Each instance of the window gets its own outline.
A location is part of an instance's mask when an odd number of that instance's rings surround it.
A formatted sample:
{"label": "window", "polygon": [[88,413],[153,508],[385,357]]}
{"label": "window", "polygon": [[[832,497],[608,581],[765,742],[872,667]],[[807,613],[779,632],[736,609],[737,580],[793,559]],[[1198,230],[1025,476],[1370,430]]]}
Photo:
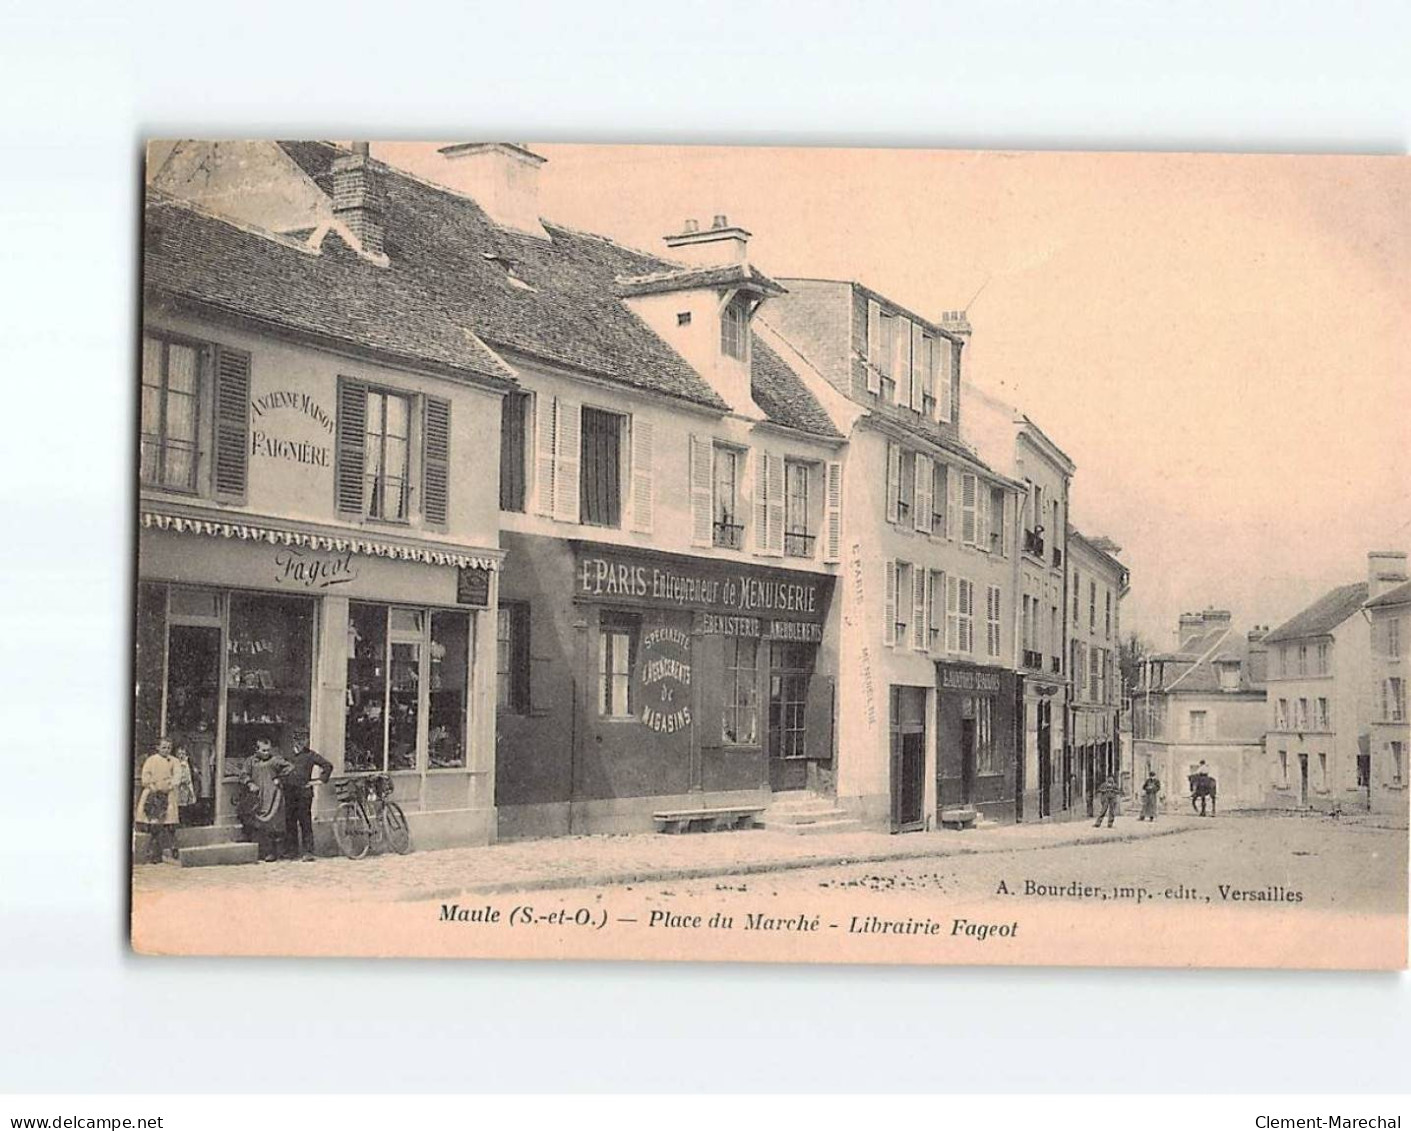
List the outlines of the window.
{"label": "window", "polygon": [[815,537],[811,530],[810,497],[810,464],[785,460],[785,523],[784,548],[786,556],[813,557]]}
{"label": "window", "polygon": [[920,355],[916,362],[920,367],[922,398],[921,404],[914,406],[928,419],[935,419],[937,402],[935,392],[936,373],[935,368],[935,341],[930,335],[922,334],[920,338]]}
{"label": "window", "polygon": [[1189,714],[1189,736],[1192,741],[1204,741],[1206,737],[1207,721],[1207,712],[1202,710],[1192,710]]}
{"label": "window", "polygon": [[898,522],[905,526],[913,525],[913,509],[915,502],[915,469],[916,453],[902,448],[900,452],[898,491]]}
{"label": "window", "polygon": [[1276,703],[1275,712],[1275,729],[1279,730],[1283,730],[1287,729],[1288,723],[1288,700],[1285,698],[1279,698]]}
{"label": "window", "polygon": [[894,619],[894,639],[898,646],[904,645],[908,639],[906,635],[909,624],[909,611],[912,605],[913,583],[912,567],[909,563],[898,561],[895,565],[895,581],[896,593]]}
{"label": "window", "polygon": [[347,697],[345,724],[345,767],[351,772],[414,770],[422,763],[422,718],[426,718],[425,763],[428,769],[459,767],[466,765],[468,710],[473,654],[471,616],[465,612],[416,609],[355,602],[349,606]]}
{"label": "window", "polygon": [[1300,644],[1298,647],[1298,664],[1297,671],[1299,675],[1307,675],[1308,648],[1306,644]]}
{"label": "window", "polygon": [[1105,618],[1105,639],[1111,639],[1112,633],[1112,596],[1111,591],[1105,591],[1105,603],[1106,607]]}
{"label": "window", "polygon": [[1326,753],[1318,753],[1320,789],[1326,792],[1328,788],[1328,780],[1327,757]]}
{"label": "window", "polygon": [[1330,644],[1327,642],[1320,642],[1317,646],[1316,650],[1318,674],[1328,674],[1330,671]]}
{"label": "window", "polygon": [[1383,684],[1383,719],[1392,722],[1400,722],[1405,720],[1405,704],[1404,683],[1402,679],[1398,677],[1386,679]]}
{"label": "window", "polygon": [[1081,585],[1079,572],[1075,569],[1073,576],[1072,618],[1075,630],[1077,628],[1080,618]]}
{"label": "window", "polygon": [[722,734],[723,742],[728,745],[756,745],[758,738],[757,638],[752,637],[725,637],[725,695]]}
{"label": "window", "polygon": [[748,315],[743,297],[736,297],[723,309],[721,321],[721,352],[727,356],[743,361],[748,358]]}
{"label": "window", "polygon": [[933,480],[931,501],[932,513],[932,530],[939,534],[947,534],[948,480],[948,472],[947,465],[938,461],[933,464]]}
{"label": "window", "polygon": [[880,394],[883,400],[894,402],[896,388],[892,369],[893,359],[896,353],[896,336],[897,320],[894,316],[883,313],[879,318],[880,334],[880,347],[874,363],[881,369]]}
{"label": "window", "polygon": [[1405,783],[1405,747],[1403,741],[1394,740],[1389,743],[1391,763],[1391,783],[1399,787]]}
{"label": "window", "polygon": [[387,391],[370,389],[367,394],[367,407],[365,441],[365,487],[364,512],[369,518],[404,521],[408,516],[410,473],[410,436],[411,404],[407,396]]}
{"label": "window", "polygon": [[1386,644],[1386,655],[1390,658],[1400,658],[1400,619],[1396,617],[1387,619],[1385,632]]}
{"label": "window", "polygon": [[1295,729],[1299,731],[1304,731],[1308,729],[1308,698],[1301,697],[1296,701],[1295,714]]}
{"label": "window", "polygon": [[1327,731],[1331,729],[1329,709],[1329,700],[1325,697],[1318,697],[1315,702],[1315,729]]}
{"label": "window", "polygon": [[1285,787],[1289,786],[1288,765],[1288,755],[1286,750],[1279,750],[1279,764],[1281,784]]}
{"label": "window", "polygon": [[196,491],[200,452],[199,448],[201,376],[205,353],[195,346],[145,334],[143,342],[141,391],[140,477],[143,485],[188,492]]}
{"label": "window", "polygon": [[989,547],[992,552],[1003,555],[1007,554],[1007,547],[1005,543],[1005,509],[1006,493],[1002,487],[992,487],[990,491],[989,514]]}
{"label": "window", "polygon": [[714,469],[712,495],[713,533],[713,545],[739,550],[743,544],[744,525],[740,496],[745,454],[737,449],[716,445],[714,449]]}
{"label": "window", "polygon": [[928,649],[934,653],[944,648],[944,625],[946,593],[945,575],[943,571],[929,570],[926,608],[928,621],[927,626],[927,637]]}
{"label": "window", "polygon": [[1082,641],[1074,640],[1071,647],[1072,652],[1070,674],[1075,688],[1080,692],[1086,683],[1086,646]]}
{"label": "window", "polygon": [[632,679],[641,627],[641,615],[604,610],[599,617],[598,714],[605,717],[624,718],[635,715],[635,704],[633,700]]}
{"label": "window", "polygon": [[995,586],[987,586],[987,655],[992,658],[1000,656],[1001,646],[1001,620],[1000,610],[1001,590]]}
{"label": "window", "polygon": [[1100,689],[1102,685],[1105,670],[1106,654],[1105,650],[1095,647],[1091,649],[1091,662],[1089,672],[1089,699],[1094,702],[1100,701]]}
{"label": "window", "polygon": [[497,624],[497,705],[500,709],[514,713],[528,713],[530,704],[529,605],[519,602],[507,603],[499,605]]}
{"label": "window", "polygon": [[1240,666],[1238,662],[1218,661],[1217,665],[1220,688],[1226,692],[1235,692],[1239,690],[1240,680]]}
{"label": "window", "polygon": [[505,395],[502,405],[500,461],[500,510],[514,512],[524,512],[526,508],[527,426],[530,398],[527,393],[511,392]]}
{"label": "window", "polygon": [[581,409],[580,521],[585,524],[616,528],[621,523],[621,457],[624,416],[587,407]]}
{"label": "window", "polygon": [[1090,632],[1096,632],[1096,585],[1095,581],[1090,581],[1089,586],[1089,628]]}

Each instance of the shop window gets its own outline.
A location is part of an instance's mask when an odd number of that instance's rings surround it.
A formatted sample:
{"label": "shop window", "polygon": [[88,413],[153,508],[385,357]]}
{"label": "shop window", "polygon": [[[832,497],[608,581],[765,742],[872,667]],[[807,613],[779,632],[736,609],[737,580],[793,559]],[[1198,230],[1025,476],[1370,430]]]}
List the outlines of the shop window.
{"label": "shop window", "polygon": [[439,612],[354,602],[349,607],[347,699],[345,723],[345,768],[350,772],[415,770],[421,763],[421,750],[425,747],[429,769],[465,765],[468,698],[473,654],[469,613]]}
{"label": "shop window", "polygon": [[993,735],[993,701],[985,697],[976,697],[974,701],[975,737],[977,759],[976,766],[978,775],[992,775],[999,772],[996,762]]}
{"label": "shop window", "polygon": [[267,739],[284,755],[291,753],[293,728],[309,726],[312,671],[313,602],[301,599],[234,594],[229,597],[229,623],[226,647],[226,779],[242,775],[259,739]]}
{"label": "shop window", "polygon": [[773,757],[800,758],[806,756],[806,738],[805,715],[809,678],[813,664],[813,646],[773,641],[770,645],[770,685],[769,720],[770,752]]}
{"label": "shop window", "polygon": [[500,462],[500,510],[512,512],[524,512],[526,508],[527,460],[527,443],[530,397],[527,393],[512,392],[505,395],[502,405]]}
{"label": "shop window", "polygon": [[583,406],[581,410],[580,485],[580,521],[585,524],[608,527],[616,527],[621,525],[621,497],[622,443],[625,418],[621,415]]}
{"label": "shop window", "polygon": [[744,525],[741,498],[741,485],[745,456],[742,450],[715,444],[713,451],[713,485],[712,489],[713,545],[737,550],[743,546]]}
{"label": "shop window", "polygon": [[722,739],[726,745],[755,745],[758,741],[758,706],[757,639],[752,637],[725,637],[724,641],[725,657],[725,691]]}
{"label": "shop window", "polygon": [[599,638],[599,680],[598,709],[600,715],[608,717],[630,717],[636,714],[632,683],[632,673],[635,667],[642,619],[638,614],[604,611],[601,615]]}
{"label": "shop window", "polygon": [[529,711],[530,687],[529,635],[530,631],[529,605],[519,602],[501,604],[498,611],[497,628],[497,704],[500,709],[522,714]]}

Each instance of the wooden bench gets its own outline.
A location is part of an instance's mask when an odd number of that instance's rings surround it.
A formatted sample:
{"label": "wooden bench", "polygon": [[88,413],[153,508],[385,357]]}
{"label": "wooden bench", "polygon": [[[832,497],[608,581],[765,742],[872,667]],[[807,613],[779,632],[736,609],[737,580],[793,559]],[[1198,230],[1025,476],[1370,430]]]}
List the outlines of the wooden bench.
{"label": "wooden bench", "polygon": [[654,813],[658,832],[673,833],[753,828],[756,820],[765,810],[766,806],[738,806],[736,807],[706,808]]}

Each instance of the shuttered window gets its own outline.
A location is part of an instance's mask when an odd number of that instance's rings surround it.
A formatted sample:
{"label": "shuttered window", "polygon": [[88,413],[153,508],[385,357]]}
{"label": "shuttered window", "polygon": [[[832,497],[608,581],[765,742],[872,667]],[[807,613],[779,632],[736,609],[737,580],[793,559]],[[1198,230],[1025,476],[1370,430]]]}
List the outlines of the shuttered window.
{"label": "shuttered window", "polygon": [[[403,524],[411,520],[413,494],[420,493],[420,517],[427,525],[446,526],[449,515],[451,429],[451,406],[449,400],[370,385],[354,378],[339,377],[338,410],[335,434],[335,504],[341,514]],[[413,442],[419,434],[419,463],[413,463]]]}
{"label": "shuttered window", "polygon": [[526,433],[530,398],[528,394],[512,392],[505,396],[502,406],[500,464],[500,510],[523,513],[526,505]]}
{"label": "shuttered window", "polygon": [[621,451],[623,427],[623,417],[617,414],[585,407],[581,411],[580,521],[591,525],[616,527],[621,524]]}

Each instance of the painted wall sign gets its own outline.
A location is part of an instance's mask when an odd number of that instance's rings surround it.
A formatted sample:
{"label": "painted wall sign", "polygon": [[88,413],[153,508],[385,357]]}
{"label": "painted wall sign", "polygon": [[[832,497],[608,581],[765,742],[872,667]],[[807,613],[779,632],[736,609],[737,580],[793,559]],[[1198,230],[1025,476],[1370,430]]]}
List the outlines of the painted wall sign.
{"label": "painted wall sign", "polygon": [[[694,609],[730,616],[752,616],[770,625],[791,622],[823,622],[834,580],[831,576],[705,560],[685,560],[679,563],[596,547],[578,550],[575,574],[575,593],[578,598]],[[758,632],[740,632],[735,635],[768,635],[767,627]],[[783,636],[789,639],[804,639],[800,636]],[[800,631],[784,628],[783,633]]]}
{"label": "painted wall sign", "polygon": [[328,411],[309,394],[290,390],[274,390],[251,399],[252,425],[250,433],[251,455],[318,467],[332,467],[332,455],[330,446],[314,441],[292,438],[282,431],[273,431],[278,422],[272,414],[298,414],[315,423],[322,433],[332,437],[335,423]]}
{"label": "painted wall sign", "polygon": [[703,613],[700,620],[700,631],[707,635],[746,636],[797,642],[822,642],[822,622],[813,622]]}
{"label": "painted wall sign", "polygon": [[480,608],[487,608],[489,603],[490,583],[490,570],[479,567],[462,567],[458,570],[457,581],[457,600],[459,604]]}
{"label": "painted wall sign", "polygon": [[691,722],[690,695],[692,669],[689,635],[677,628],[660,627],[644,632],[639,648],[635,673],[640,718],[643,724],[657,733],[673,734],[688,728]]}
{"label": "painted wall sign", "polygon": [[324,589],[353,582],[358,575],[351,550],[339,553],[316,553],[294,548],[285,548],[275,554],[275,581],[277,585],[313,589]]}
{"label": "painted wall sign", "polygon": [[945,690],[953,690],[971,693],[998,694],[1001,689],[1001,673],[996,671],[942,664],[938,664],[938,688]]}

